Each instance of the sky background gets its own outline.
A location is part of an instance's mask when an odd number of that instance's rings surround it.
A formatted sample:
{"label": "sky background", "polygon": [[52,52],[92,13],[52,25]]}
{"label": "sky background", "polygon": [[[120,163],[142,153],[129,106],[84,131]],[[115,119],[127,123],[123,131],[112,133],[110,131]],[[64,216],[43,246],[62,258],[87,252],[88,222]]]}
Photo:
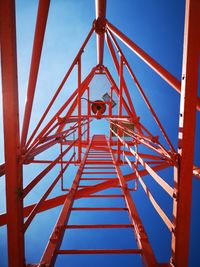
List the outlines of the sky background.
{"label": "sky background", "polygon": [[[180,79],[181,75],[183,44],[184,12],[185,0],[170,0],[166,1],[154,0],[107,0],[107,19],[124,33],[178,79]],[[52,0],[50,7],[36,91],[30,127],[30,133],[34,128],[74,58],[90,29],[95,16],[95,0]],[[177,146],[177,137],[179,106],[180,95],[174,90],[124,45],[119,42],[131,66],[175,147]],[[38,1],[32,0],[16,0],[17,33],[18,71],[20,120],[21,126],[28,80]],[[132,195],[143,221],[156,255],[159,261],[168,261],[170,254],[170,234],[150,204],[140,186],[138,191]],[[60,206],[36,216],[26,234],[26,256],[27,262],[38,262],[60,211]],[[89,233],[83,232],[75,233],[71,230],[67,238],[72,242],[66,243],[66,237],[63,242],[66,247],[69,243],[72,247],[96,247],[100,244],[129,248],[133,247],[135,243],[129,229],[117,231],[115,229],[108,233],[106,229],[98,232],[95,239]],[[118,267],[141,266],[140,256],[124,255],[118,255],[114,259],[112,255],[79,256],[63,256],[69,267],[88,266],[102,266],[113,266]],[[198,267],[198,257],[200,233],[199,227],[200,223],[199,193],[200,187],[199,181],[193,177],[193,189],[190,252],[189,267]],[[160,135],[158,129],[149,113],[128,73],[125,70],[125,76],[134,106],[141,121],[153,134]],[[93,66],[97,65],[96,44],[96,39],[94,33],[86,48],[82,60],[82,78],[86,76]],[[76,67],[45,121],[46,123],[59,107],[71,94],[77,86]],[[25,199],[25,206],[38,200],[46,188],[57,174],[60,168],[56,167],[44,179]],[[151,181],[146,176],[145,181],[154,194],[158,197],[159,203],[170,217],[172,204],[165,194]],[[24,185],[28,184],[46,165],[32,165],[24,166]],[[108,85],[106,80],[95,79],[91,85],[94,100],[108,90]],[[127,216],[116,213],[109,214],[104,212],[98,219],[106,223],[127,223]],[[0,267],[7,267],[6,250],[6,227],[1,227],[0,232],[0,253],[5,256],[0,257]],[[200,113],[197,113],[196,142],[194,163],[200,167]],[[108,125],[104,120],[92,122],[92,133],[103,133],[108,134]],[[108,50],[105,44],[104,57],[104,65],[107,66],[118,84],[117,75]],[[76,223],[87,220],[86,224],[99,215],[94,213],[87,217],[82,214],[77,215],[73,214],[70,218],[70,223]],[[4,178],[0,178],[0,213],[5,212]],[[3,135],[3,129],[2,120],[0,119],[0,162],[4,162]],[[58,153],[57,147],[43,153],[38,158],[54,159]],[[67,170],[66,187],[70,185],[77,168],[72,166]],[[158,173],[172,184],[172,170],[163,170]],[[86,199],[75,203],[80,206],[96,204]],[[125,205],[119,198],[109,205],[118,206]],[[58,185],[49,197],[53,197],[61,193]],[[63,258],[59,257],[55,266],[63,266]],[[130,173],[131,169],[123,168],[123,173]],[[111,189],[106,192],[118,193],[117,189]],[[102,199],[97,205],[101,206],[106,204]],[[2,119],[2,108],[0,108],[0,114]]]}

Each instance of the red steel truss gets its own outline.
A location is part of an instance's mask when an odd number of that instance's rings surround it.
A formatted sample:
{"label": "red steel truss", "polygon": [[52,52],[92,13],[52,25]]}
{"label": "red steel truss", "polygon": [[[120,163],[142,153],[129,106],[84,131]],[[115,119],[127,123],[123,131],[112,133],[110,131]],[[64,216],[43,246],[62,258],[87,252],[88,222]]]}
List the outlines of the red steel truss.
{"label": "red steel truss", "polygon": [[[15,5],[15,0],[0,1],[0,29],[4,135],[5,155],[5,163],[0,165],[0,176],[5,174],[6,186],[6,213],[0,215],[0,226],[7,224],[8,256],[9,267],[35,266],[46,267],[54,266],[57,255],[74,254],[140,254],[144,266],[170,266],[183,267],[188,266],[188,260],[192,187],[192,175],[200,180],[200,168],[193,165],[194,141],[196,118],[196,111],[200,111],[200,101],[197,90],[198,86],[198,77],[200,24],[198,28],[198,17],[200,10],[200,1],[192,0],[186,0],[184,44],[182,75],[182,81],[178,80],[124,34],[106,19],[106,0],[96,0],[96,17],[89,33],[66,74],[34,130],[28,139],[29,127],[48,13],[50,0],[40,0],[35,31],[34,41],[22,131],[20,134],[19,123],[16,38]],[[173,145],[160,120],[133,71],[119,44],[118,38],[180,94],[180,108],[178,134],[178,151]],[[136,242],[136,246],[132,248],[111,249],[66,249],[62,247],[63,239],[65,232],[71,229],[93,229],[95,237],[95,231],[102,228],[111,229],[128,228],[132,230],[133,238]],[[158,262],[132,196],[136,190],[144,190],[148,199],[168,229],[172,236],[171,251],[171,259],[165,263]],[[34,264],[25,261],[25,254],[24,235],[38,213],[51,209],[62,204],[61,212],[49,238],[47,245],[40,261]],[[70,213],[85,211],[86,217],[89,212],[113,211],[126,212],[129,224],[69,224]],[[160,130],[158,136],[154,136],[143,124],[138,116],[131,98],[124,73],[125,67],[129,73]],[[46,119],[48,113],[72,71],[77,65],[77,88],[48,122]],[[82,79],[82,70],[81,57],[88,42],[95,31],[97,38],[97,65],[93,67],[86,77]],[[24,201],[26,197],[44,178],[55,166],[60,166],[60,171],[37,203],[24,207]],[[90,83],[97,74],[106,76],[110,84],[110,97],[108,101],[92,102],[90,96],[91,92]],[[165,212],[148,186],[143,177],[147,175],[160,187],[173,202],[173,212],[170,216]],[[46,167],[23,188],[23,166],[46,163]],[[106,119],[110,128],[110,136],[100,135],[90,136],[91,122],[96,119]],[[105,40],[119,78],[119,84],[116,83],[108,68],[103,64],[104,46]],[[106,206],[100,207],[78,207],[74,205],[78,199],[95,199],[97,204],[101,198],[105,199]],[[38,159],[38,155],[54,146],[59,146],[60,152],[54,160]],[[78,166],[77,172],[70,187],[66,188],[64,178],[70,165]],[[170,168],[174,168],[174,181],[173,186],[157,172]],[[60,182],[63,194],[49,199],[48,196]],[[120,197],[124,202],[124,207],[114,207],[110,205],[111,201]],[[117,114],[113,113],[113,94],[117,95],[118,103]],[[104,190],[118,188],[121,193],[100,193]],[[85,92],[87,96],[86,100],[87,104],[86,112],[83,112],[82,101]],[[133,171],[129,174],[123,174],[122,166],[129,166]],[[107,107],[108,111],[104,113],[102,107]],[[165,144],[160,141],[163,137]],[[112,178],[106,177],[112,174]],[[134,185],[130,186],[130,180]],[[93,107],[97,110],[95,114]]]}

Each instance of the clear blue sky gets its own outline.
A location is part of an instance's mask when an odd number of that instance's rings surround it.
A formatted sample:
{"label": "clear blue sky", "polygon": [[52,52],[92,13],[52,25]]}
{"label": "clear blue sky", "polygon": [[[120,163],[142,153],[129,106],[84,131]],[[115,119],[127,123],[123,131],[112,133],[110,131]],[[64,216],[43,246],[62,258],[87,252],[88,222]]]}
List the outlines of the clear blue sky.
{"label": "clear blue sky", "polygon": [[[180,80],[181,74],[183,43],[184,12],[185,0],[170,0],[166,1],[154,0],[107,0],[107,19],[116,26],[176,77]],[[30,129],[34,127],[66,72],[90,29],[95,16],[95,0],[52,0],[51,2],[36,92]],[[171,88],[155,73],[121,43],[122,48],[145,92],[156,111],[174,145],[177,146],[177,137],[179,104],[180,96]],[[28,78],[38,1],[16,0],[17,30],[18,73],[20,104],[20,125],[22,120]],[[170,236],[166,228],[153,210],[150,203],[146,199],[141,189],[133,197],[143,220],[157,257],[159,261],[168,261],[170,253]],[[26,235],[26,256],[27,262],[38,262],[60,210],[60,207],[36,216],[30,229]],[[113,266],[118,267],[141,266],[138,256],[118,255],[113,260],[113,256],[105,255],[95,257],[91,256],[89,261],[88,256],[65,256],[69,267]],[[197,267],[200,235],[199,227],[200,221],[199,195],[200,183],[194,178],[190,252],[189,267]],[[130,247],[134,244],[131,233],[114,231],[111,235],[102,231],[94,240],[92,236],[86,237],[85,233],[79,233],[82,241],[78,241],[77,236],[71,232],[68,237],[72,245],[77,248],[77,244],[83,248],[87,238],[88,245],[97,246],[107,237],[111,237],[113,246],[119,242],[119,246]],[[127,82],[135,108],[145,126],[156,135],[157,129],[153,121],[135,88],[134,84],[127,74]],[[96,59],[96,39],[94,34],[84,53],[82,77],[84,78],[93,66],[97,64]],[[74,72],[65,87],[48,118],[52,115],[77,86],[76,72]],[[25,204],[29,204],[39,199],[44,189],[52,180],[59,171],[56,167],[26,201]],[[1,267],[7,266],[6,259],[6,230],[4,226],[0,231],[0,249],[1,253],[0,262]],[[197,126],[195,160],[195,164],[200,166],[200,114],[197,113]],[[25,185],[45,166],[26,166],[24,170]],[[149,185],[153,192],[159,194],[161,204],[168,214],[171,209],[171,203],[160,194],[159,188]],[[105,47],[104,63],[116,79],[116,73],[107,48]],[[0,212],[5,212],[4,179],[0,179]],[[107,133],[106,123],[100,121],[93,124],[92,132]],[[112,220],[126,223],[125,218],[118,215],[102,214],[104,218],[111,224]],[[4,162],[2,120],[0,118],[0,162]],[[54,149],[40,157],[55,158],[58,150]],[[56,266],[63,266],[63,259],[58,258]],[[171,173],[164,171],[160,173],[167,179]],[[71,178],[76,168],[70,168],[68,173]],[[72,216],[70,223],[77,223],[77,218]],[[119,206],[123,204],[117,200],[114,204]],[[79,215],[78,219],[85,219],[84,215]],[[58,188],[51,196],[60,192]],[[82,205],[89,205],[89,203],[78,202]],[[127,233],[127,239],[121,238]],[[100,86],[96,81],[94,86]],[[133,265],[134,257],[137,262]]]}

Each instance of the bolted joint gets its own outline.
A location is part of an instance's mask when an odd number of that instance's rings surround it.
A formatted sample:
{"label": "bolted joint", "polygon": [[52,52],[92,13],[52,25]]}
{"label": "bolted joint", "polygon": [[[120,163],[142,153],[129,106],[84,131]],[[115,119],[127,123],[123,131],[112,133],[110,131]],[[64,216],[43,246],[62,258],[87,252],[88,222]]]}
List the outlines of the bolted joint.
{"label": "bolted joint", "polygon": [[64,228],[64,226],[63,225],[60,225],[56,226],[55,230],[55,234],[58,235],[60,235],[62,231]]}
{"label": "bolted joint", "polygon": [[171,232],[174,234],[175,234],[176,228],[174,224],[171,228]]}
{"label": "bolted joint", "polygon": [[17,198],[22,199],[23,197],[23,189],[20,187],[16,189],[16,194]]}
{"label": "bolted joint", "polygon": [[33,161],[35,157],[33,155],[31,158],[30,156],[27,160],[26,157],[21,158],[20,164],[23,164],[27,165],[31,163],[33,162],[31,161]]}
{"label": "bolted joint", "polygon": [[171,157],[171,159],[172,165],[173,163],[176,167],[178,165],[179,159],[179,154],[175,152],[176,153],[172,152],[169,152],[169,153]]}
{"label": "bolted joint", "polygon": [[95,32],[100,35],[105,33],[106,29],[106,19],[102,18],[98,17],[100,18],[96,18],[98,19],[94,20],[93,25]]}
{"label": "bolted joint", "polygon": [[174,190],[173,194],[173,198],[176,200],[178,200],[178,191],[176,190]]}
{"label": "bolted joint", "polygon": [[61,124],[65,122],[66,121],[66,117],[57,117],[58,124]]}
{"label": "bolted joint", "polygon": [[137,228],[138,230],[138,236],[140,240],[148,240],[147,236],[145,232],[144,226],[142,224],[138,224]]}
{"label": "bolted joint", "polygon": [[127,184],[125,184],[122,188],[126,191],[128,191],[129,190]]}
{"label": "bolted joint", "polygon": [[159,139],[159,136],[152,136],[151,141],[154,143],[158,143]]}

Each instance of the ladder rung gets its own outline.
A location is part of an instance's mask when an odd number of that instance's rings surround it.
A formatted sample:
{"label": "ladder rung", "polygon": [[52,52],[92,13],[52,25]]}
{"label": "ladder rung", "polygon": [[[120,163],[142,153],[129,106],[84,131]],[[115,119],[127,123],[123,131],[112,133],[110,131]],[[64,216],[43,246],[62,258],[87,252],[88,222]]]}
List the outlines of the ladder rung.
{"label": "ladder rung", "polygon": [[[103,160],[103,159],[101,160],[97,159],[99,160],[94,160],[94,159],[92,160],[86,160],[85,165],[85,166],[88,165],[94,165],[92,164],[99,165],[109,165],[113,166],[113,164],[114,164],[112,160],[111,161],[109,160]],[[121,159],[119,162],[119,164],[125,165],[123,164],[129,164],[125,161],[124,163]],[[77,163],[78,166],[80,163]],[[96,166],[97,168],[99,167],[97,166]]]}
{"label": "ladder rung", "polygon": [[93,181],[98,180],[96,181],[101,180],[109,180],[110,181],[118,179],[116,178],[118,177],[114,178],[81,178],[81,181],[85,181],[83,180],[87,181],[91,181],[90,180],[92,181],[95,180]]}
{"label": "ladder rung", "polygon": [[96,157],[98,158],[91,157],[91,160],[90,157],[89,158],[88,156],[87,161],[89,160],[98,161],[96,160],[103,161],[105,158],[105,162],[106,161],[110,160],[108,159],[112,160],[112,158],[110,157],[106,157],[104,158],[103,156],[101,160],[101,157]]}
{"label": "ladder rung", "polygon": [[142,250],[140,249],[82,249],[80,250],[75,249],[71,250],[59,250],[55,253],[60,254],[141,254],[142,252]]}
{"label": "ladder rung", "polygon": [[127,208],[113,207],[75,207],[70,209],[73,211],[86,211],[84,210],[91,211],[115,211],[124,210],[128,210]]}
{"label": "ladder rung", "polygon": [[[82,185],[78,186],[79,189],[83,188],[87,188],[95,186],[93,185],[83,185],[81,186]],[[119,186],[111,186],[111,188],[121,188],[120,184]]]}
{"label": "ladder rung", "polygon": [[88,195],[84,196],[83,194],[83,196],[81,195],[82,198],[115,198],[124,197],[124,195],[118,194],[103,194],[105,195],[101,194],[103,195]]}
{"label": "ladder rung", "polygon": [[106,154],[111,153],[107,150],[109,149],[102,150],[99,150],[93,149],[88,152],[90,153],[108,153]]}
{"label": "ladder rung", "polygon": [[106,157],[111,158],[111,155],[107,154],[90,154],[89,153],[88,158],[92,157],[95,158],[101,157],[99,158]]}
{"label": "ladder rung", "polygon": [[111,160],[112,158],[111,157],[107,157],[103,156],[102,157],[100,156],[96,157],[91,156],[87,157],[87,160],[102,160],[100,159],[105,160]]}
{"label": "ladder rung", "polygon": [[[105,152],[109,153],[110,153],[109,148],[105,146],[99,146],[94,149],[90,149],[89,153],[93,152],[96,153],[104,153],[102,152],[107,153]],[[102,148],[104,149],[99,149]]]}
{"label": "ladder rung", "polygon": [[82,172],[82,174],[116,174],[116,172]]}
{"label": "ladder rung", "polygon": [[96,149],[94,150],[90,150],[89,153],[103,153],[107,154],[105,153],[109,154],[109,151],[107,149],[103,150],[99,150],[101,149],[97,150]]}
{"label": "ladder rung", "polygon": [[104,153],[107,154],[105,153],[109,154],[109,152],[106,148],[105,150],[90,150],[89,153]]}
{"label": "ladder rung", "polygon": [[135,227],[131,224],[103,224],[101,225],[66,225],[65,228],[68,229],[95,229],[99,228],[97,229],[106,228],[131,228]]}
{"label": "ladder rung", "polygon": [[88,155],[92,155],[96,156],[101,155],[111,156],[111,154],[106,152],[97,152],[99,153],[93,152],[89,152]]}
{"label": "ladder rung", "polygon": [[98,150],[90,151],[89,154],[105,154],[110,155],[110,152],[108,150],[104,149],[102,150]]}
{"label": "ladder rung", "polygon": [[89,153],[88,156],[95,156],[93,157],[100,156],[107,156],[111,157],[112,156],[108,153]]}
{"label": "ladder rung", "polygon": [[84,167],[84,169],[97,169],[95,170],[102,169],[115,169],[115,167]]}
{"label": "ladder rung", "polygon": [[105,161],[101,160],[103,161],[90,160],[85,162],[86,165],[90,165],[94,164],[97,165],[95,164],[104,165],[113,165],[113,161]]}

